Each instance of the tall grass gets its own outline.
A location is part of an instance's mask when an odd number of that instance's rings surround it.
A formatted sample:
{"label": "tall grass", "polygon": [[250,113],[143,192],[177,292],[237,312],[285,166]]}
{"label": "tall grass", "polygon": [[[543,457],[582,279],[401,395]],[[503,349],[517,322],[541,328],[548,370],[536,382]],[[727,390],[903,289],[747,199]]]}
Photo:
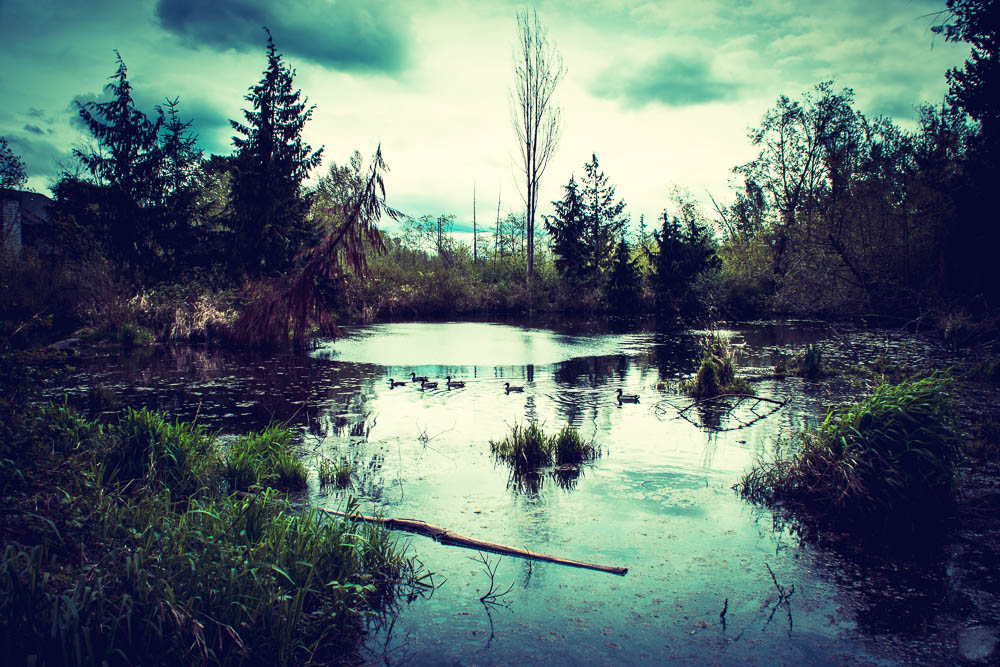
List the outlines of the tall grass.
{"label": "tall grass", "polygon": [[248,491],[253,486],[268,486],[288,490],[306,488],[308,475],[305,467],[295,454],[291,445],[293,435],[291,431],[278,425],[272,425],[263,431],[244,435],[237,439],[229,448],[224,457],[224,468],[223,475],[232,490]]}
{"label": "tall grass", "polygon": [[[427,576],[382,527],[341,522],[313,511],[293,511],[268,488],[253,496],[225,495],[224,465],[212,437],[196,426],[170,422],[154,412],[129,410],[111,427],[85,421],[66,407],[34,408],[27,401],[15,407],[0,402],[3,440],[0,461],[0,641],[9,664],[97,665],[102,664],[293,664],[350,662],[367,627],[386,618],[400,597],[423,591]],[[257,461],[254,480],[279,484],[290,475],[280,463],[290,450],[288,433],[270,429],[240,440],[249,452],[274,449],[275,469]]]}
{"label": "tall grass", "polygon": [[818,428],[808,428],[778,442],[772,459],[758,462],[736,486],[742,496],[754,502],[779,503],[798,507],[809,513],[847,521],[859,520],[868,524],[913,526],[923,518],[939,516],[951,499],[955,467],[959,459],[958,438],[950,412],[949,377],[935,374],[918,380],[905,381],[897,385],[881,384],[869,397],[841,411],[830,411]]}
{"label": "tall grass", "polygon": [[515,424],[511,427],[511,432],[501,440],[490,441],[491,451],[494,457],[519,470],[528,470],[551,465],[576,465],[592,461],[601,455],[600,447],[590,441],[586,441],[572,425],[565,425],[556,435],[547,435],[537,422],[532,421],[526,426]]}

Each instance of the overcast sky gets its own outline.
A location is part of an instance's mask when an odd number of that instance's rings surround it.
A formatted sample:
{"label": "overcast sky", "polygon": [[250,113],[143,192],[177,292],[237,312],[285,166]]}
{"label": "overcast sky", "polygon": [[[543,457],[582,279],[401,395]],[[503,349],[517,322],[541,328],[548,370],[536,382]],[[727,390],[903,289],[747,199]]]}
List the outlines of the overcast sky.
{"label": "overcast sky", "polygon": [[[317,108],[304,134],[314,148],[324,146],[325,163],[344,163],[356,148],[368,159],[380,142],[391,171],[386,181],[389,203],[411,215],[451,213],[459,223],[471,223],[474,183],[477,191],[479,221],[493,221],[499,194],[503,211],[524,209],[515,178],[517,149],[509,119],[517,3],[477,1],[193,0],[0,0],[1,89],[0,132],[27,164],[31,187],[44,193],[83,136],[71,102],[97,99],[115,67],[114,49],[121,51],[138,105],[149,110],[166,97],[180,96],[181,117],[193,119],[205,153],[232,153],[230,118],[242,120],[243,97],[266,66],[264,24],[270,28],[279,51],[297,72],[295,83]],[[945,70],[964,61],[969,48],[935,39],[929,29],[944,0],[843,0],[826,4],[780,0],[702,1],[554,0],[533,5],[568,68],[554,98],[563,112],[562,140],[541,185],[540,213],[548,213],[566,181],[595,153],[635,222],[642,213],[651,221],[669,204],[673,186],[728,201],[732,167],[754,156],[746,135],[781,93],[795,97],[827,78],[855,90],[857,107],[869,116],[884,115],[912,128],[916,104],[940,101],[946,91]]]}

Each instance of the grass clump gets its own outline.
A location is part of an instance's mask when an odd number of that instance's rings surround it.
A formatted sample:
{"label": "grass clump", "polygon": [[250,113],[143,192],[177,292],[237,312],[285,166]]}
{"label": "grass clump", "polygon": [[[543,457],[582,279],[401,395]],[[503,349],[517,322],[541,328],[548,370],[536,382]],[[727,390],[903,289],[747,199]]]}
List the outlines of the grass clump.
{"label": "grass clump", "polygon": [[793,375],[814,379],[828,375],[829,371],[823,366],[822,352],[812,344],[808,344],[803,353],[790,359],[782,359],[775,366],[775,374],[780,376]]}
{"label": "grass clump", "polygon": [[278,425],[272,425],[263,431],[244,435],[240,437],[230,446],[223,459],[224,467],[223,475],[232,490],[246,491],[255,486],[270,487],[286,490],[302,489],[307,486],[307,472],[303,464],[294,453],[291,444],[293,433],[289,430]]}
{"label": "grass clump", "polygon": [[130,486],[134,489],[146,488],[152,484],[170,489],[176,498],[188,498],[201,489],[218,483],[219,464],[214,437],[206,433],[200,425],[167,421],[162,415],[145,408],[137,410],[128,407],[117,423],[102,430],[103,483]]}
{"label": "grass clump", "polygon": [[577,429],[571,425],[565,425],[556,435],[547,435],[536,421],[531,421],[526,427],[515,423],[511,428],[511,432],[501,440],[490,441],[491,452],[495,458],[504,462],[516,469],[527,470],[552,465],[577,465],[593,461],[601,455],[600,447],[589,441],[584,440]]}
{"label": "grass clump", "polygon": [[347,488],[351,483],[352,476],[355,471],[355,467],[347,456],[342,455],[335,461],[325,458],[321,458],[319,464],[318,476],[321,487],[333,486],[339,489]]}
{"label": "grass clump", "polygon": [[759,461],[736,486],[743,497],[755,502],[785,504],[811,515],[820,515],[847,523],[859,521],[867,525],[913,527],[917,521],[939,516],[952,497],[955,466],[959,459],[958,437],[950,411],[949,389],[952,381],[946,376],[936,374],[921,379],[880,385],[870,396],[842,411],[830,411],[819,427],[802,430],[778,443],[772,461]]}
{"label": "grass clump", "polygon": [[738,394],[751,393],[751,388],[745,380],[736,378],[735,369],[735,352],[728,340],[714,332],[701,340],[700,345],[702,353],[699,369],[694,377],[681,383],[682,390],[690,396],[698,398],[708,398],[726,394]]}
{"label": "grass clump", "polygon": [[149,345],[154,342],[153,332],[137,324],[127,322],[119,324],[108,324],[100,327],[89,334],[86,338],[89,342],[119,345],[127,349]]}

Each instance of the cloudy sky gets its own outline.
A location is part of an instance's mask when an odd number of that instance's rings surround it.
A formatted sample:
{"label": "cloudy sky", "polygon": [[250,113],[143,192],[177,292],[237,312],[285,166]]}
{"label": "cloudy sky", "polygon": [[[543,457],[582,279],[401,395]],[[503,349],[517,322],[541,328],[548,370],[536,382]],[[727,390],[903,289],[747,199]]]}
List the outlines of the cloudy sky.
{"label": "cloudy sky", "polygon": [[[324,146],[324,160],[344,163],[356,148],[367,158],[380,142],[391,171],[387,179],[389,203],[412,215],[451,213],[461,225],[472,220],[473,185],[477,189],[479,220],[495,217],[498,194],[504,211],[523,209],[516,179],[517,148],[510,122],[510,89],[518,3],[501,1],[329,0],[0,0],[0,39],[4,52],[0,78],[0,132],[27,164],[32,188],[44,193],[83,137],[72,102],[97,99],[115,67],[115,48],[125,60],[138,104],[148,110],[165,98],[179,96],[181,116],[192,119],[205,152],[230,154],[232,133],[227,119],[242,119],[243,97],[266,65],[264,25],[271,29],[278,49],[297,72],[295,83],[317,108],[305,134],[312,147]],[[870,116],[885,115],[912,128],[916,104],[940,101],[946,90],[944,71],[964,61],[969,49],[933,37],[929,30],[944,0],[844,0],[834,3],[805,3],[792,0],[660,0],[552,0],[532,4],[568,68],[554,98],[563,111],[562,140],[541,186],[541,213],[549,212],[562,187],[595,152],[634,220],[655,218],[669,204],[672,187],[727,200],[732,167],[754,156],[746,134],[782,92],[794,97],[827,78],[855,90],[857,107]]]}

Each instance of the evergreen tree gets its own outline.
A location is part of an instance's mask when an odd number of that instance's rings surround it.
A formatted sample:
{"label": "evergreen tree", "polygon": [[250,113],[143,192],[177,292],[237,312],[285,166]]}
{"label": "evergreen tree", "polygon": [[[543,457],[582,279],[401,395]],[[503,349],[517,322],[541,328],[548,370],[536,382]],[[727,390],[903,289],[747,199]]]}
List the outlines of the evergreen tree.
{"label": "evergreen tree", "polygon": [[683,219],[676,216],[671,217],[665,209],[661,217],[661,229],[653,234],[657,248],[654,266],[653,284],[656,296],[657,310],[664,314],[690,314],[698,308],[697,295],[692,292],[692,283],[699,274],[718,265],[718,259],[706,227],[696,214],[692,202],[681,200],[681,208]]}
{"label": "evergreen tree", "polygon": [[580,191],[573,176],[564,188],[566,194],[562,200],[552,202],[556,215],[545,216],[544,221],[545,227],[552,239],[552,249],[555,255],[555,266],[560,275],[574,287],[583,283],[587,277],[590,254],[586,242],[586,228]]}
{"label": "evergreen tree", "polygon": [[202,151],[197,145],[197,137],[190,130],[193,121],[181,121],[178,111],[179,98],[165,101],[166,111],[158,105],[157,112],[163,120],[160,142],[160,205],[161,223],[156,227],[157,244],[163,252],[166,267],[174,271],[189,265],[192,253],[204,241],[193,227],[198,205],[199,189],[197,181],[202,160]]}
{"label": "evergreen tree", "polygon": [[606,293],[609,309],[613,314],[631,314],[637,310],[641,291],[641,274],[632,257],[632,252],[623,235],[619,240],[606,289]]}
{"label": "evergreen tree", "polygon": [[232,139],[236,150],[232,183],[232,202],[235,233],[235,259],[241,272],[251,277],[278,275],[291,267],[295,254],[319,237],[308,223],[310,203],[302,195],[302,183],[310,171],[320,163],[322,150],[313,151],[302,139],[302,129],[312,115],[313,107],[307,107],[300,90],[293,89],[294,70],[284,63],[268,30],[267,51],[268,64],[259,83],[250,88],[245,98],[252,107],[244,110],[246,124],[230,121],[237,135]]}
{"label": "evergreen tree", "polygon": [[585,240],[589,250],[589,270],[592,277],[598,280],[608,272],[612,261],[615,242],[623,234],[629,219],[624,213],[625,205],[623,200],[615,201],[615,190],[599,167],[598,159],[592,153],[592,161],[584,165],[585,171],[581,189],[582,215],[585,221]]}
{"label": "evergreen tree", "polygon": [[79,115],[97,143],[84,150],[74,150],[74,154],[89,173],[95,184],[100,187],[100,199],[96,204],[100,214],[95,219],[100,228],[93,230],[96,238],[101,242],[110,258],[128,266],[133,281],[137,279],[140,267],[149,267],[153,252],[151,217],[147,209],[156,203],[161,155],[158,140],[163,118],[152,121],[135,106],[125,63],[116,50],[117,70],[104,90],[113,98],[106,102],[76,103]]}

